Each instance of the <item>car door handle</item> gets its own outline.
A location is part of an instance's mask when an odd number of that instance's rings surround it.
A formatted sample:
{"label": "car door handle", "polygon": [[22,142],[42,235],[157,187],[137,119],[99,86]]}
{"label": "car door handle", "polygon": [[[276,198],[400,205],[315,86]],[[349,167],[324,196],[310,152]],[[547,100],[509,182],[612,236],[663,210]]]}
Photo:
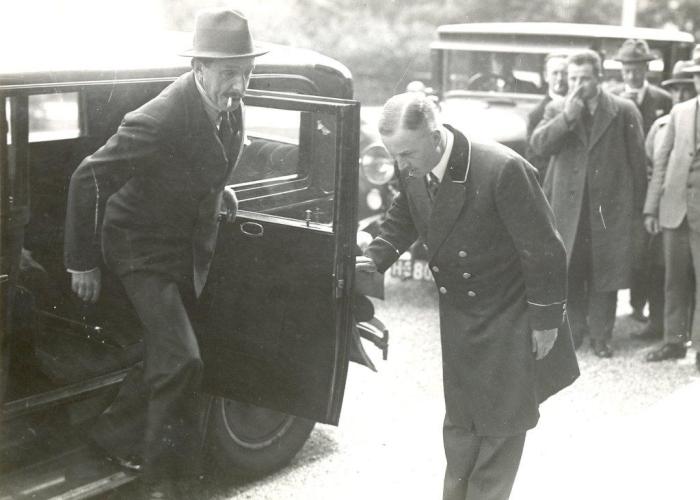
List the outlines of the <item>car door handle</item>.
{"label": "car door handle", "polygon": [[246,221],[248,222],[243,222],[240,226],[241,231],[245,236],[253,238],[261,238],[264,234],[264,228],[261,224],[254,222],[250,222]]}

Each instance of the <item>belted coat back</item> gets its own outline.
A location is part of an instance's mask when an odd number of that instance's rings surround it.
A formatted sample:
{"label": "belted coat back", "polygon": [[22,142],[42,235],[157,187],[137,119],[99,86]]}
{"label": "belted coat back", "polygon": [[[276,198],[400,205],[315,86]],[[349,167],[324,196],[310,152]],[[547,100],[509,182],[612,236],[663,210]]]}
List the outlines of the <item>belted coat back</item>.
{"label": "belted coat back", "polygon": [[531,330],[557,328],[562,324],[566,289],[566,259],[563,245],[554,225],[552,213],[539,186],[535,169],[513,151],[498,144],[484,144],[470,141],[458,131],[448,126],[454,135],[453,149],[432,209],[423,177],[405,169],[399,172],[400,192],[389,211],[380,231],[366,251],[382,273],[420,236],[427,244],[429,262],[439,293],[440,327],[443,357],[443,377],[447,415],[451,423],[470,429],[481,436],[506,436],[520,434],[535,426],[538,419],[538,404],[547,397],[573,382],[579,373],[569,331],[562,330],[550,355],[537,362],[532,351]]}

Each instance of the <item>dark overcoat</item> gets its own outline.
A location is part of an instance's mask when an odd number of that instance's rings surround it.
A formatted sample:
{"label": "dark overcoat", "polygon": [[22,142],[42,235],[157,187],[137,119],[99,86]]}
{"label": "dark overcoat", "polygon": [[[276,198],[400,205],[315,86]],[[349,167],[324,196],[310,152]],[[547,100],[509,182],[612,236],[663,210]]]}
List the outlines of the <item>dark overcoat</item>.
{"label": "dark overcoat", "polygon": [[383,273],[419,236],[427,243],[429,264],[439,291],[440,326],[443,357],[443,377],[447,415],[451,422],[485,436],[505,436],[523,433],[538,422],[538,403],[575,380],[579,372],[568,329],[559,335],[552,351],[543,361],[536,361],[532,351],[531,330],[557,328],[562,324],[566,285],[566,262],[563,244],[555,228],[552,214],[537,181],[535,169],[513,151],[501,145],[476,143],[450,127],[454,134],[454,143],[447,169],[432,209],[423,178],[406,169],[399,172],[400,192],[389,211],[378,236],[365,251]]}
{"label": "dark overcoat", "polygon": [[[669,113],[673,105],[672,98],[670,94],[665,90],[653,84],[647,84],[642,102],[637,105],[642,117],[643,133],[645,138],[653,124],[657,119]],[[624,97],[625,86],[621,85],[610,90],[613,94]]]}
{"label": "dark overcoat", "polygon": [[155,98],[136,110],[126,115],[117,131],[104,146],[83,160],[71,178],[68,200],[65,241],[65,266],[73,270],[88,270],[99,266],[103,259],[117,275],[143,270],[165,274],[178,281],[187,280],[203,283],[215,245],[223,189],[237,158],[244,133],[242,129],[242,112],[238,110],[238,141],[227,157],[214,125],[207,115],[192,72],[188,72],[180,77]]}
{"label": "dark overcoat", "polygon": [[557,226],[570,258],[579,222],[586,186],[592,242],[593,287],[598,291],[611,291],[630,287],[633,262],[641,260],[643,236],[642,208],[646,191],[645,159],[641,118],[639,111],[631,101],[601,90],[589,137],[580,119],[568,124],[563,112],[565,101],[554,101],[547,106],[544,117],[531,138],[532,147],[539,154],[553,156],[543,187],[553,209]]}

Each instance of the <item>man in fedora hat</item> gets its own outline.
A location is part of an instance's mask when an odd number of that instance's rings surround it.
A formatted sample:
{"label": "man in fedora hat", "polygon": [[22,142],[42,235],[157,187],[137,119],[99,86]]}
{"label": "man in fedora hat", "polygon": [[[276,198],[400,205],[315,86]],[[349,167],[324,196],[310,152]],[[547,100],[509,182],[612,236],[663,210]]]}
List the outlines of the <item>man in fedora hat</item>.
{"label": "man in fedora hat", "polygon": [[[669,113],[672,105],[671,94],[659,87],[651,84],[647,81],[648,63],[658,58],[650,51],[646,41],[638,39],[628,39],[622,45],[614,58],[622,64],[621,73],[624,84],[612,89],[612,92],[635,102],[642,116],[643,131],[646,136],[655,120]],[[662,337],[663,325],[663,273],[657,272],[653,263],[659,260],[661,249],[660,238],[642,233],[640,242],[642,259],[634,275],[630,291],[630,303],[633,309],[632,317],[641,321],[647,321],[643,311],[648,300],[649,306],[648,323],[640,330],[632,333],[632,337],[643,340],[657,339]],[[648,173],[651,174],[651,162],[647,164]]]}
{"label": "man in fedora hat", "polygon": [[[695,346],[700,345],[700,111],[700,100],[696,97],[677,104],[673,108],[663,134],[663,139],[654,153],[654,166],[644,208],[645,226],[650,233],[662,233],[664,247],[666,308],[664,318],[664,343],[657,349],[648,354],[647,361],[659,361],[684,358],[686,354],[686,343],[691,338]],[[696,93],[700,93],[700,44],[694,48],[692,63],[684,67],[682,72],[693,81]],[[696,351],[696,365],[700,370],[700,356]],[[695,292],[693,295],[693,272],[695,279]]]}
{"label": "man in fedora hat", "polygon": [[99,150],[84,159],[71,178],[66,219],[65,264],[72,276],[72,289],[83,301],[94,302],[99,299],[103,269],[118,276],[142,323],[144,339],[143,366],[133,370],[121,388],[119,395],[98,421],[91,434],[96,443],[125,466],[143,471],[147,484],[185,475],[193,470],[192,459],[199,449],[197,393],[203,367],[190,315],[192,306],[204,287],[215,244],[220,209],[235,216],[236,196],[223,190],[240,154],[244,133],[243,97],[257,56],[267,52],[254,44],[245,17],[233,10],[208,10],[197,15],[192,49],[180,54],[192,58],[192,70],[178,78],[153,100],[125,116],[116,133]]}

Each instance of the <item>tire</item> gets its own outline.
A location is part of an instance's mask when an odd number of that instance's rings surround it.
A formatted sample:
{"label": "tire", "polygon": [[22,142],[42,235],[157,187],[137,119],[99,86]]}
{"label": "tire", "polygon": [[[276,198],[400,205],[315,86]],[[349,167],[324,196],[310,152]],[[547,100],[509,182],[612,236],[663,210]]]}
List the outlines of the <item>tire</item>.
{"label": "tire", "polygon": [[209,453],[220,470],[245,477],[255,477],[265,475],[277,470],[288,464],[306,442],[315,424],[313,421],[279,412],[224,398],[214,398],[209,419],[208,440]]}

